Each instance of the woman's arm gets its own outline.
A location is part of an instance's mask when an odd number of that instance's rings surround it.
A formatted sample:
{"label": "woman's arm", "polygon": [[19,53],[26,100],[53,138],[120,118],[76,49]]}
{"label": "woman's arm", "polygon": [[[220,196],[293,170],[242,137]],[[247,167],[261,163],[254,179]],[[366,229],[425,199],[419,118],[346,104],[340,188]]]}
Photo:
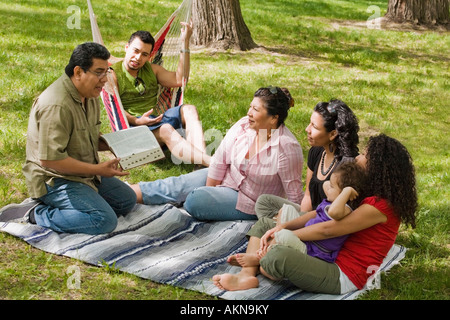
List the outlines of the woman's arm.
{"label": "woman's arm", "polygon": [[[274,233],[283,229],[292,230],[296,230],[304,227],[308,221],[316,216],[316,212],[315,210],[306,213],[299,217],[295,219],[289,221],[283,224],[278,225],[275,227],[269,230],[261,237],[260,242],[260,248],[263,252],[268,248],[271,239],[274,237]],[[282,209],[280,209],[280,214]]]}
{"label": "woman's arm", "polygon": [[380,211],[374,207],[368,204],[363,204],[341,220],[332,220],[311,225],[294,231],[295,234],[303,241],[308,241],[321,240],[346,235],[360,231],[375,225],[379,223],[383,223],[387,221],[387,217]]}
{"label": "woman's arm", "polygon": [[313,174],[313,171],[308,168],[307,170],[306,181],[306,188],[303,199],[301,203],[301,211],[306,212],[310,211],[312,210],[311,197],[310,198],[309,184]]}
{"label": "woman's arm", "polygon": [[302,176],[303,158],[301,148],[297,141],[293,143],[286,144],[282,151],[278,157],[278,175],[282,184],[285,193],[288,200],[295,203],[300,205],[301,202],[304,196],[302,184]]}
{"label": "woman's arm", "polygon": [[306,213],[302,215],[297,218],[280,225],[281,228],[290,230],[294,230],[299,229],[305,227],[305,224],[310,220],[316,217],[316,211],[314,210]]}
{"label": "woman's arm", "polygon": [[233,148],[235,145],[236,136],[239,134],[238,132],[242,119],[237,122],[230,128],[212,157],[211,158],[211,162],[208,171],[208,178],[210,179],[210,183],[213,183],[213,181],[222,182],[226,174],[226,172],[232,161],[231,156],[233,153]]}
{"label": "woman's arm", "polygon": [[220,184],[221,184],[222,181],[213,179],[208,177],[207,176],[206,186],[210,186],[214,187]]}

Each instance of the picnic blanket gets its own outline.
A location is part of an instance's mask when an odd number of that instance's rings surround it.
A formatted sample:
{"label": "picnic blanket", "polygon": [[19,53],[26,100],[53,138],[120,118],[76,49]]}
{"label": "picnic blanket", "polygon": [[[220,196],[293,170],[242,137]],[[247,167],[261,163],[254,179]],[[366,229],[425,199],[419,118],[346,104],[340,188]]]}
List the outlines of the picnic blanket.
{"label": "picnic blanket", "polygon": [[[342,295],[318,294],[302,291],[287,281],[272,281],[260,275],[260,288],[240,291],[223,291],[214,286],[211,280],[213,275],[223,273],[237,273],[241,268],[228,265],[226,260],[229,255],[245,251],[248,243],[245,235],[254,222],[244,221],[202,222],[193,218],[182,209],[170,205],[150,206],[137,204],[134,211],[123,217],[119,217],[118,226],[112,233],[96,235],[58,233],[36,225],[9,222],[0,224],[0,230],[22,239],[31,245],[44,251],[77,259],[93,265],[104,266],[108,265],[125,272],[160,283],[197,291],[228,300],[285,300],[354,299],[369,288]],[[378,272],[387,271],[405,256],[406,247],[394,245]]]}

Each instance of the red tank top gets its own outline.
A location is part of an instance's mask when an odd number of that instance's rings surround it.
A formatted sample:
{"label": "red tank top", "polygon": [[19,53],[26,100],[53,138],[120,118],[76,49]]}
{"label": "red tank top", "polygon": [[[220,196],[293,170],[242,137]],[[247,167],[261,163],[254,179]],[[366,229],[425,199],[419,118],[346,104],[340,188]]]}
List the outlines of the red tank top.
{"label": "red tank top", "polygon": [[374,268],[380,266],[395,241],[398,231],[400,225],[400,221],[394,213],[392,208],[386,200],[373,196],[363,200],[362,204],[367,204],[376,208],[387,217],[387,221],[383,223],[379,223],[373,226],[350,235],[344,244],[339,253],[335,262],[344,273],[354,284],[357,288],[362,289],[366,283],[368,278],[373,274]]}

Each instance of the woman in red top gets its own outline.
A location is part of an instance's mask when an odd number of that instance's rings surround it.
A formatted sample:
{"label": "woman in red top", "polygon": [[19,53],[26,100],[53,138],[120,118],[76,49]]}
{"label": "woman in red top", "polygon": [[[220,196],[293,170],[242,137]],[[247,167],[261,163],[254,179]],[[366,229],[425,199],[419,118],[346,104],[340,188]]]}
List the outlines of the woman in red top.
{"label": "woman in red top", "polygon": [[330,263],[281,245],[274,246],[260,261],[260,265],[245,265],[239,274],[214,275],[213,281],[219,288],[227,290],[240,290],[258,287],[256,275],[260,272],[271,279],[287,279],[300,288],[307,291],[334,294],[342,294],[363,287],[375,268],[380,266],[395,241],[401,221],[415,228],[415,214],[417,206],[417,195],[415,183],[415,171],[409,152],[400,142],[383,134],[369,138],[365,155],[358,156],[357,162],[366,168],[368,176],[368,191],[372,196],[365,199],[357,209],[341,220],[333,220],[304,227],[305,223],[315,215],[315,210],[274,229],[267,222],[265,226],[263,220],[259,220],[249,232],[250,238],[246,253],[264,251],[268,240],[281,228],[293,230],[302,241],[315,241],[350,234],[334,263]]}

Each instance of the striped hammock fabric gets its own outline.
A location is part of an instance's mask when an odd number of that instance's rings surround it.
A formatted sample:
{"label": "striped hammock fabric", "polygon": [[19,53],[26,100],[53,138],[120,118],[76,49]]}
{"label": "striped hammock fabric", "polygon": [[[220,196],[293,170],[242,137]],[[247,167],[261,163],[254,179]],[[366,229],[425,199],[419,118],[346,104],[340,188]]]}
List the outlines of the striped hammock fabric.
{"label": "striped hammock fabric", "polygon": [[[192,0],[184,0],[178,8],[172,14],[165,24],[155,36],[155,45],[151,54],[151,62],[162,66],[167,70],[172,71],[176,71],[179,63],[180,51],[183,45],[180,39],[181,29],[180,22],[190,22],[191,16]],[[101,94],[102,100],[109,119],[112,131],[116,131],[129,128],[130,126],[126,118],[125,112],[116,86],[115,86],[112,75],[108,75],[108,80]],[[183,104],[184,93],[188,78],[183,75],[182,83],[182,87],[176,88],[159,87],[157,104],[154,108],[154,112],[158,114],[162,114],[170,108],[176,106]],[[94,42],[104,45],[104,44],[90,0],[87,0],[91,25],[91,29]],[[109,63],[110,65],[122,59],[111,56]]]}

